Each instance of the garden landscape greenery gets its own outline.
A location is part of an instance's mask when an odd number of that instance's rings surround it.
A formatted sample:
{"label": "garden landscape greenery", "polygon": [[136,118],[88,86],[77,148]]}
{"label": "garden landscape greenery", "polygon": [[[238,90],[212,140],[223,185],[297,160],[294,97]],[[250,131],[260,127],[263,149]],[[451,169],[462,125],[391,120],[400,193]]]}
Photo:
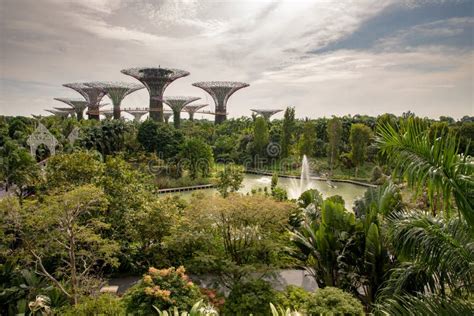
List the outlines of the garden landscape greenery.
{"label": "garden landscape greenery", "polygon": [[[294,108],[288,107],[282,120],[267,120],[258,116],[230,119],[216,125],[206,120],[181,120],[180,128],[156,121],[132,122],[121,120],[77,120],[73,118],[45,117],[34,119],[23,117],[0,117],[0,172],[3,189],[0,203],[0,315],[171,315],[176,311],[199,315],[467,315],[474,312],[474,165],[473,160],[474,117],[465,116],[459,122],[446,116],[434,121],[407,113],[400,117],[390,114],[373,117],[361,115],[297,120]],[[304,191],[298,199],[289,199],[287,189],[279,183],[279,176],[300,176],[302,155],[308,158],[312,175],[334,182],[347,180],[370,185],[353,205],[348,205],[340,195],[324,196],[315,188]],[[281,269],[302,269],[313,278],[318,288],[312,292],[293,285],[277,290],[272,282]],[[33,158],[26,142],[40,122],[60,142],[53,156],[45,146],[39,146]],[[245,194],[239,192],[246,171],[273,175],[269,185]],[[100,292],[109,279],[135,275],[139,281],[119,295]],[[216,190],[211,196],[196,190],[192,197],[184,198],[179,194],[164,194],[159,190],[209,184]],[[75,127],[79,129],[79,138],[72,143],[67,137]],[[202,276],[212,276],[213,284],[201,282]]]}

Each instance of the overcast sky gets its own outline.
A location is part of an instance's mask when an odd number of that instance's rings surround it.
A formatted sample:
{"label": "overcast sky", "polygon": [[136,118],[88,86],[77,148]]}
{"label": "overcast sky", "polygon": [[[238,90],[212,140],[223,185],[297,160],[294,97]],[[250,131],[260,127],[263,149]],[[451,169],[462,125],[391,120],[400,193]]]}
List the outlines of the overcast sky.
{"label": "overcast sky", "polygon": [[[62,87],[62,83],[105,80],[136,82],[133,78],[121,74],[120,69],[137,66],[157,66],[177,68],[189,71],[192,75],[176,81],[167,88],[165,95],[199,96],[214,109],[212,99],[201,89],[191,86],[192,82],[214,80],[245,81],[251,86],[235,93],[228,102],[228,111],[231,117],[250,115],[250,108],[282,108],[295,105],[297,117],[314,117],[350,114],[376,115],[387,112],[398,114],[410,110],[421,116],[438,117],[445,114],[458,118],[464,115],[474,115],[474,1],[450,0],[392,0],[248,1],[96,0],[0,0],[0,115],[48,114],[43,109],[64,105],[52,99],[58,97],[80,97],[72,90]],[[126,97],[124,106],[143,107],[148,105],[148,94],[145,89]]]}

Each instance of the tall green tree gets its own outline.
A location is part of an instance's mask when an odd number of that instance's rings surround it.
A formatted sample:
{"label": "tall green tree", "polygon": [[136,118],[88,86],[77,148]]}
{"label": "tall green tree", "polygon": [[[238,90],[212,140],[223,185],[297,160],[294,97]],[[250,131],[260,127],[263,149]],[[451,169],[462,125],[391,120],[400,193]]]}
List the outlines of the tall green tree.
{"label": "tall green tree", "polygon": [[314,156],[317,136],[316,133],[316,128],[315,124],[311,121],[307,120],[304,124],[302,137],[301,137],[299,149],[300,153],[301,156],[305,155],[309,157],[310,157]]}
{"label": "tall green tree", "polygon": [[285,111],[284,116],[281,134],[281,158],[285,158],[289,156],[293,140],[294,135],[295,121],[295,111],[294,107],[288,107]]}
{"label": "tall green tree", "polygon": [[185,166],[188,170],[190,174],[191,178],[196,179],[200,174],[202,177],[206,177],[209,175],[211,168],[213,164],[213,155],[212,148],[200,138],[189,138],[184,144],[181,150],[180,156],[181,160],[180,164]]}
{"label": "tall green tree", "polygon": [[179,152],[181,147],[184,142],[184,136],[181,131],[167,125],[151,120],[147,120],[141,124],[138,130],[137,139],[146,151],[151,152],[155,152],[163,159],[167,159],[175,157]]}
{"label": "tall green tree", "polygon": [[107,202],[102,191],[96,187],[89,185],[77,187],[68,192],[54,196],[48,196],[41,202],[36,201],[23,207],[9,201],[8,217],[15,220],[11,224],[23,247],[17,251],[25,250],[24,255],[28,254],[36,268],[36,272],[46,278],[76,305],[83,292],[89,290],[91,273],[100,271],[104,266],[116,266],[118,262],[114,255],[118,252],[118,246],[115,242],[102,237],[102,233],[111,227],[103,222],[103,215]]}
{"label": "tall green tree", "polygon": [[340,119],[334,116],[333,118],[329,120],[327,124],[328,146],[328,153],[329,161],[331,172],[331,174],[337,159],[339,155],[339,149],[343,130],[342,125]]}
{"label": "tall green tree", "polygon": [[13,187],[14,191],[21,201],[27,193],[38,181],[40,176],[38,167],[35,160],[26,149],[17,145],[17,143],[11,140],[7,140],[0,148],[0,175],[5,184],[5,190],[8,191]]}
{"label": "tall green tree", "polygon": [[363,124],[357,123],[351,126],[350,136],[351,150],[351,159],[355,167],[355,175],[357,178],[358,168],[363,165],[367,156],[367,149],[372,133],[371,129],[367,126]]}
{"label": "tall green tree", "polygon": [[266,156],[265,153],[266,146],[268,145],[269,139],[269,134],[267,122],[265,118],[261,117],[257,117],[255,120],[254,127],[254,132],[253,134],[254,138],[253,143],[254,155]]}

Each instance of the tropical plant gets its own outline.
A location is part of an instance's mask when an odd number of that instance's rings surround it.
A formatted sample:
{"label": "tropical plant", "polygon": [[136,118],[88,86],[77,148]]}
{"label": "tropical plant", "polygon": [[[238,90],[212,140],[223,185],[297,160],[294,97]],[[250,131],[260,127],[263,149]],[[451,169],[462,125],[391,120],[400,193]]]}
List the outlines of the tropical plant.
{"label": "tropical plant", "polygon": [[363,124],[358,123],[352,125],[350,130],[351,156],[351,160],[355,167],[355,175],[357,178],[358,168],[364,164],[367,154],[367,147],[372,134],[371,129],[367,126]]}
{"label": "tropical plant", "polygon": [[449,134],[434,139],[430,138],[427,124],[419,119],[411,117],[401,123],[400,132],[396,131],[391,125],[384,125],[379,128],[377,141],[381,151],[388,156],[394,167],[394,174],[407,181],[408,185],[418,193],[426,187],[433,215],[438,210],[444,212],[445,217],[450,217],[453,210],[451,204],[453,197],[458,210],[470,226],[474,228],[474,177],[474,165],[471,158],[460,153],[457,139],[455,135]]}
{"label": "tropical plant", "polygon": [[3,180],[5,184],[5,191],[9,191],[10,188],[12,188],[21,201],[38,182],[40,178],[39,169],[36,162],[27,150],[17,145],[17,143],[11,140],[6,140],[4,144],[0,148],[0,176]]}
{"label": "tropical plant", "polygon": [[339,155],[339,148],[341,140],[342,132],[342,125],[341,121],[337,117],[333,117],[333,118],[329,120],[327,124],[328,146],[328,152],[331,174],[337,159]]}
{"label": "tropical plant", "polygon": [[274,298],[275,292],[269,282],[259,279],[253,280],[235,284],[225,302],[223,312],[224,315],[247,315],[251,314],[257,316],[265,316],[271,313],[270,305],[269,305]]}
{"label": "tropical plant", "polygon": [[[459,153],[455,136],[450,133],[435,139],[430,138],[426,123],[414,117],[410,117],[400,126],[400,134],[387,124],[379,129],[379,146],[393,164],[395,173],[407,181],[409,186],[418,191],[427,190],[431,203],[432,215],[411,210],[394,212],[388,216],[388,236],[395,254],[401,262],[392,272],[379,296],[377,309],[382,312],[394,313],[409,310],[413,313],[422,313],[428,315],[436,315],[444,310],[448,313],[472,309],[472,304],[468,301],[473,289],[474,271],[472,265],[474,258],[474,246],[473,232],[474,216],[472,207],[473,203],[473,165],[470,158]],[[436,203],[435,194],[439,199],[441,203]],[[441,212],[436,211],[436,207],[440,208]],[[455,204],[450,203],[453,198]]]}
{"label": "tropical plant", "polygon": [[220,193],[222,197],[227,197],[229,194],[229,192],[237,192],[241,187],[243,179],[243,169],[230,163],[230,165],[225,165],[224,170],[218,172],[217,190]]}
{"label": "tropical plant", "polygon": [[308,302],[305,309],[309,315],[364,315],[364,308],[360,301],[355,298],[350,294],[340,289],[333,287],[328,287],[321,289],[317,289]]}
{"label": "tropical plant", "polygon": [[200,175],[203,177],[207,177],[209,174],[214,160],[213,155],[212,148],[200,138],[191,138],[186,140],[182,147],[180,154],[180,164],[189,170],[190,175],[192,179],[196,179]]}
{"label": "tropical plant", "polygon": [[347,211],[342,204],[337,203],[327,200],[322,204],[321,211],[321,216],[320,220],[305,221],[300,228],[291,233],[293,241],[300,251],[297,255],[304,261],[307,269],[314,278],[320,288],[327,286],[338,286],[340,279],[337,263],[337,259],[341,254],[345,245],[349,240],[356,228],[355,217],[353,213]]}
{"label": "tropical plant", "polygon": [[92,315],[115,316],[126,316],[124,304],[121,299],[117,297],[110,294],[102,294],[96,297],[82,297],[78,304],[64,308],[58,309],[58,314],[65,316],[87,316]]}
{"label": "tropical plant", "polygon": [[156,309],[163,310],[176,307],[179,310],[187,310],[193,307],[196,301],[199,301],[202,297],[198,287],[194,284],[185,273],[185,268],[181,266],[177,268],[172,267],[165,269],[158,269],[150,267],[140,282],[128,290],[124,297],[124,299],[128,313],[136,313],[144,315],[152,315]]}
{"label": "tropical plant", "polygon": [[290,308],[284,309],[280,306],[276,307],[271,303],[270,302],[270,307],[272,315],[273,316],[298,316],[302,315],[302,314],[296,311],[292,311]]}
{"label": "tropical plant", "polygon": [[167,310],[161,310],[155,306],[154,307],[159,316],[217,316],[219,315],[218,311],[209,305],[205,305],[202,299],[192,306],[192,307],[189,311],[180,311],[177,307]]}

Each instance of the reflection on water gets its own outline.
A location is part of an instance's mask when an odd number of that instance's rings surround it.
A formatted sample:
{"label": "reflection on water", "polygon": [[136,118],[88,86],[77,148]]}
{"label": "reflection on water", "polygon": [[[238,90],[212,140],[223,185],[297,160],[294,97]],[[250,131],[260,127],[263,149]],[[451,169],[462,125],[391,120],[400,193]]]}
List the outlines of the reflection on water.
{"label": "reflection on water", "polygon": [[[321,192],[324,198],[335,195],[339,195],[342,196],[346,203],[346,208],[351,209],[355,200],[363,195],[367,188],[363,186],[347,183],[339,182],[336,187],[332,187],[326,183],[326,181],[309,180],[309,184],[307,187],[316,189]],[[245,174],[244,179],[242,183],[243,187],[238,191],[245,194],[255,189],[267,187],[270,192],[271,177],[251,174]],[[197,193],[203,194],[207,196],[210,195],[217,194],[216,189],[208,189],[204,190],[190,191],[174,193],[172,195],[179,195],[184,198],[188,198],[192,196],[192,194]],[[278,185],[288,190],[292,185],[295,179],[287,178],[282,178],[280,177],[278,181]],[[295,199],[300,196],[292,196],[290,191],[288,193],[290,199]]]}

